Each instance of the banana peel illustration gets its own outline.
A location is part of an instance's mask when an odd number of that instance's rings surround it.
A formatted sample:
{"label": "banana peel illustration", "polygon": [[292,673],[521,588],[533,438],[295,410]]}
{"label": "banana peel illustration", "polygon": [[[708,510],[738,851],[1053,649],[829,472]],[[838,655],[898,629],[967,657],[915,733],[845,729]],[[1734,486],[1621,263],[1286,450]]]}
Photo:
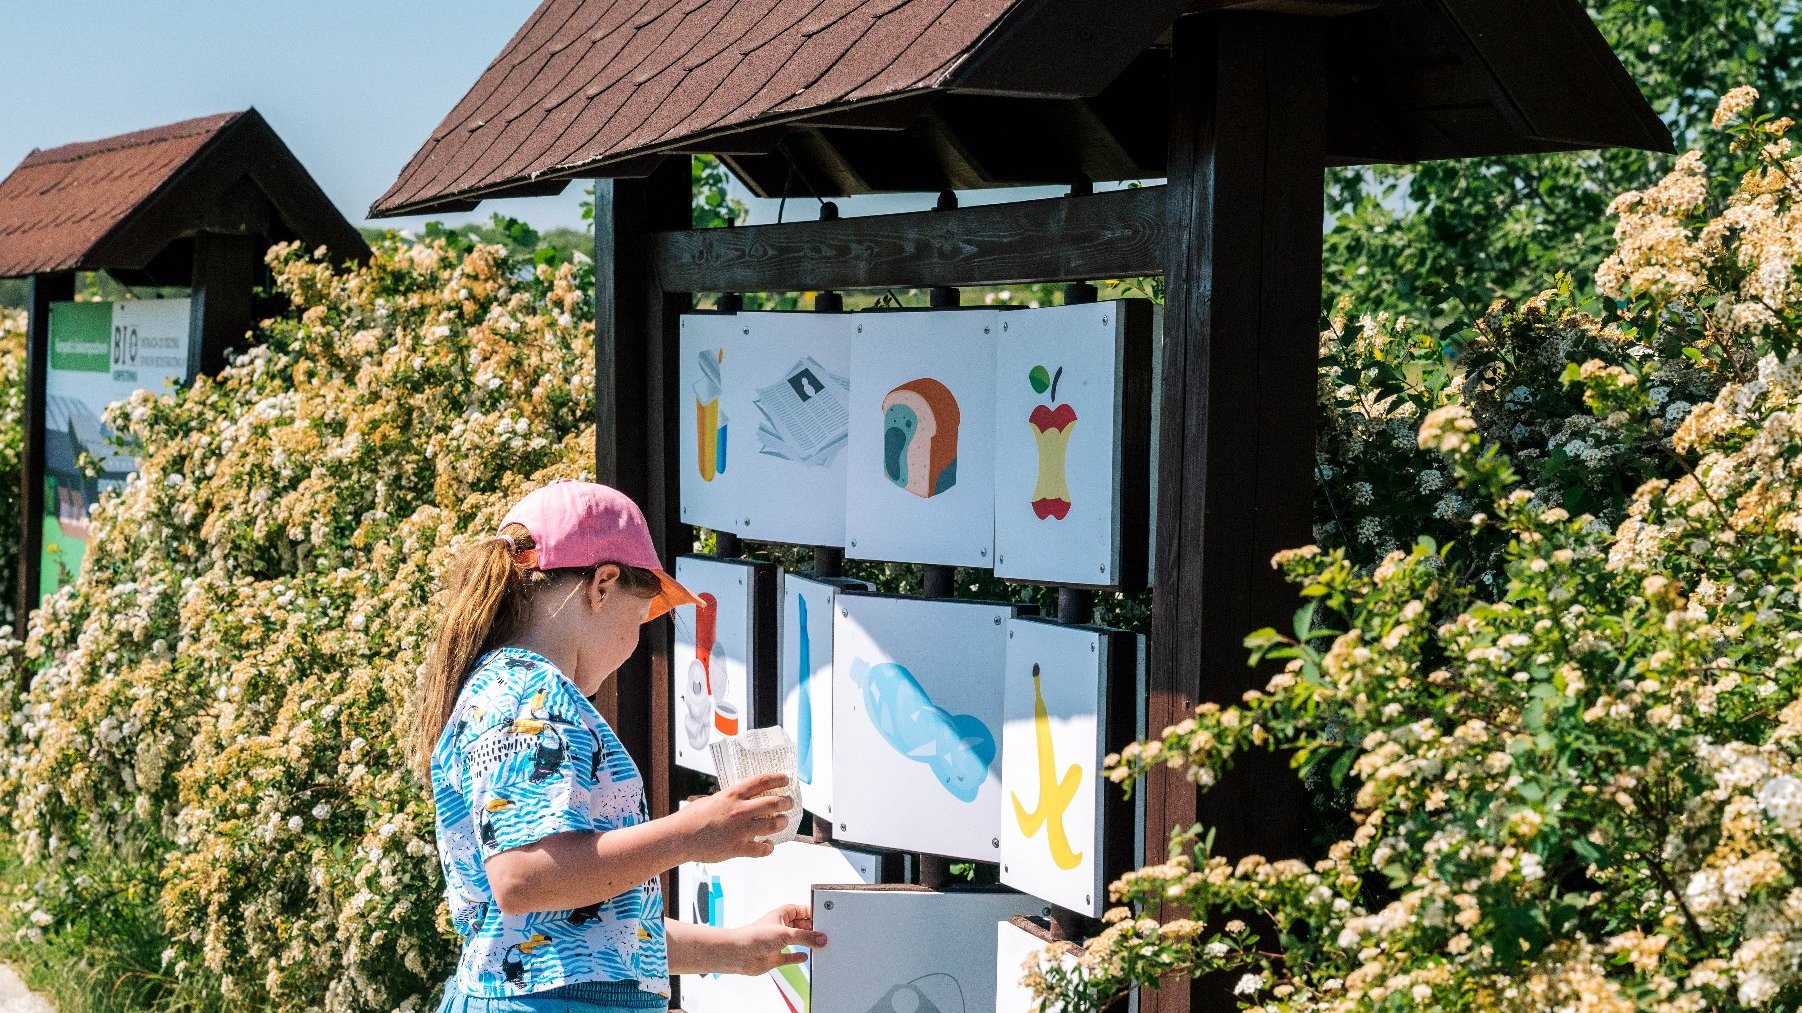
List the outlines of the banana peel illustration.
{"label": "banana peel illustration", "polygon": [[1081,778],[1080,764],[1071,764],[1060,779],[1056,775],[1056,763],[1048,713],[1042,694],[1040,666],[1034,663],[1032,675],[1035,695],[1034,714],[1039,780],[1039,797],[1037,807],[1030,811],[1023,805],[1017,793],[1010,792],[1015,818],[1023,834],[1029,837],[1036,836],[1042,827],[1046,830],[1047,842],[1053,860],[1059,869],[1070,870],[1080,865],[1083,855],[1071,848],[1063,823],[1064,815],[1073,800]]}

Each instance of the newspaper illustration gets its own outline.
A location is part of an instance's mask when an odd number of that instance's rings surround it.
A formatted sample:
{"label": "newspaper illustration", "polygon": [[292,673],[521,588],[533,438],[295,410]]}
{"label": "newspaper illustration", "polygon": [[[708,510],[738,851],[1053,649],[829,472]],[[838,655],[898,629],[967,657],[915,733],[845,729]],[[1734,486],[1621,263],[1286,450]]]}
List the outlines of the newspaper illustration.
{"label": "newspaper illustration", "polygon": [[810,356],[796,362],[780,380],[758,390],[754,404],[763,416],[757,434],[761,453],[815,467],[827,467],[847,443],[849,418],[848,402],[849,382],[847,378],[832,373]]}

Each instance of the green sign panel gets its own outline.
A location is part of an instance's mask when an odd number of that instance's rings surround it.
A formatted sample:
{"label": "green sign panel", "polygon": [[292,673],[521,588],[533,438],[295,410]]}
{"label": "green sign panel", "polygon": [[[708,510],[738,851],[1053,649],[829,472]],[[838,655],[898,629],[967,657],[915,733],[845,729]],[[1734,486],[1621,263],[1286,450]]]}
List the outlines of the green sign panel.
{"label": "green sign panel", "polygon": [[113,305],[109,302],[67,302],[51,304],[50,369],[102,373],[110,373],[113,320]]}

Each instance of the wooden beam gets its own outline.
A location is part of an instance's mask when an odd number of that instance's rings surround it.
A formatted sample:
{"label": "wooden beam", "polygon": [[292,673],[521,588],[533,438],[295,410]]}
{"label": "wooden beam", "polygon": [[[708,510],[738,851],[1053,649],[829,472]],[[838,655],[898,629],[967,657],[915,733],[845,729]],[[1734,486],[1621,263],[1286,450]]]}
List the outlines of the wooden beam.
{"label": "wooden beam", "polygon": [[964,286],[1144,276],[1162,271],[1164,252],[1163,187],[1144,187],[1095,194],[936,211],[719,229],[664,231],[651,237],[651,255],[659,281],[668,290],[739,292],[833,290],[892,287]]}
{"label": "wooden beam", "polygon": [[[1326,122],[1326,89],[1317,19],[1229,13],[1186,17],[1177,23],[1171,84],[1174,107],[1170,129],[1165,322],[1148,725],[1152,735],[1186,717],[1199,700],[1233,703],[1262,678],[1247,666],[1243,636],[1264,625],[1286,628],[1300,598],[1269,565],[1273,552],[1310,542]],[[1215,852],[1233,858],[1255,851],[1274,858],[1299,853],[1307,812],[1305,795],[1282,757],[1248,756],[1220,785],[1201,797],[1180,772],[1160,767],[1147,779],[1147,843],[1150,860],[1159,860],[1171,830],[1200,822],[1216,830]],[[1173,980],[1141,997],[1146,1013],[1237,1009],[1232,982]]]}
{"label": "wooden beam", "polygon": [[247,343],[247,333],[254,325],[253,292],[261,272],[263,244],[253,236],[203,233],[194,238],[191,283],[190,342],[198,345],[198,358],[190,361],[190,370],[214,377],[225,366],[227,348],[243,349]]}
{"label": "wooden beam", "polygon": [[[20,473],[20,548],[15,605],[14,636],[24,640],[31,611],[38,603],[44,515],[44,473],[45,415],[51,303],[74,299],[74,273],[35,274],[29,278],[23,442]],[[28,666],[25,675],[27,687],[35,669]]]}
{"label": "wooden beam", "polygon": [[[688,528],[679,520],[674,412],[679,406],[676,357],[679,315],[691,307],[689,295],[660,290],[645,252],[654,231],[688,226],[692,220],[689,158],[670,158],[646,179],[598,179],[595,194],[596,356],[596,480],[625,492],[641,507],[666,569],[673,568],[674,556],[689,546]],[[647,628],[636,653],[606,685],[596,701],[642,770],[653,816],[673,812],[669,627],[665,621]]]}

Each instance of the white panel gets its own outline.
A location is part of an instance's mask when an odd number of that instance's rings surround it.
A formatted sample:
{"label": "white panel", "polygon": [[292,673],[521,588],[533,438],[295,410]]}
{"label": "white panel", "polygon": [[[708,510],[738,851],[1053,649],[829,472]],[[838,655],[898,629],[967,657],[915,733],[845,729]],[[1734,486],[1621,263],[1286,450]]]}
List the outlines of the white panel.
{"label": "white panel", "polygon": [[994,536],[994,351],[1001,313],[987,310],[942,310],[859,314],[853,339],[850,453],[847,476],[846,554],[855,558],[991,567]]}
{"label": "white panel", "polygon": [[[1064,1008],[1060,1003],[1041,1007],[1034,998],[1032,991],[1021,984],[1029,961],[1034,967],[1043,966],[1047,940],[1010,921],[1002,921],[997,926],[997,978],[996,1013],[1062,1013]],[[1066,954],[1057,961],[1067,967],[1076,966],[1075,954]]]}
{"label": "white panel", "polygon": [[749,728],[749,660],[752,655],[753,595],[751,567],[742,563],[686,556],[676,559],[675,579],[704,599],[711,599],[711,606],[684,606],[674,611],[675,643],[672,682],[674,697],[673,716],[676,765],[712,775],[715,771],[709,745],[713,741]]}
{"label": "white panel", "polygon": [[1118,303],[1094,303],[1005,313],[997,349],[995,512],[996,576],[1068,584],[1111,585],[1118,581],[1123,371],[1126,331]]}
{"label": "white panel", "polygon": [[[771,855],[761,858],[740,858],[718,863],[685,863],[678,868],[676,896],[672,914],[680,921],[731,928],[746,924],[785,904],[809,905],[813,886],[879,882],[880,859],[874,854],[800,841],[779,844]],[[682,1009],[689,1013],[794,1013],[808,1008],[810,967],[805,963],[777,969],[761,976],[714,974],[681,976]]]}
{"label": "white panel", "polygon": [[1002,674],[1006,652],[1005,622],[1014,614],[1011,606],[842,594],[838,597],[833,642],[833,805],[838,839],[985,861],[997,860],[1002,808],[1001,763]]}
{"label": "white panel", "polygon": [[[679,439],[683,521],[750,538],[804,544],[843,545],[849,412],[849,341],[853,318],[843,314],[752,312],[736,314],[694,314],[682,318],[679,348]],[[725,468],[719,468],[720,427],[707,396],[714,392],[717,373],[718,412],[724,419]],[[699,434],[704,416],[713,435],[711,479]]]}
{"label": "white panel", "polygon": [[837,590],[834,585],[787,573],[783,574],[779,682],[782,700],[781,723],[796,743],[801,794],[804,808],[828,820],[832,818],[833,622]]}
{"label": "white panel", "polygon": [[1099,861],[1104,790],[1119,790],[1102,784],[1097,774],[1106,751],[1105,734],[1109,639],[1096,630],[1019,618],[1008,623],[1002,775],[1005,799],[1001,830],[1002,881],[1060,906],[1097,916],[1105,907],[1104,863]]}
{"label": "white panel", "polygon": [[[729,314],[684,315],[679,324],[677,404],[673,407],[677,418],[681,516],[685,523],[733,532],[743,525],[734,498],[736,479],[745,467],[735,468],[746,455],[756,426],[729,394],[727,385],[737,378],[742,326]],[[706,443],[701,437],[705,427]]]}
{"label": "white panel", "polygon": [[1040,914],[1044,905],[1011,892],[954,892],[820,889],[814,893],[815,928],[829,936],[829,944],[814,956],[814,1009],[820,1013],[992,1013],[996,1008],[996,923],[1019,914]]}

